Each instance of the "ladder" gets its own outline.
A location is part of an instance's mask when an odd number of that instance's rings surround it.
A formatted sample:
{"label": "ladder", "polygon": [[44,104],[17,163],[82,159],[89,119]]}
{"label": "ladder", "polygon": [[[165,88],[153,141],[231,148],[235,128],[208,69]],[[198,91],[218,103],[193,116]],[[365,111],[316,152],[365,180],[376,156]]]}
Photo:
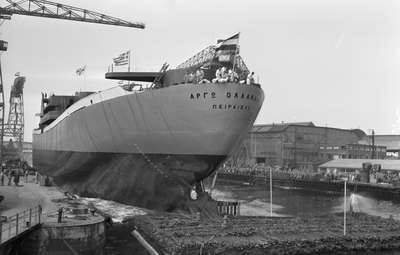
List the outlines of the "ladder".
{"label": "ladder", "polygon": [[160,70],[159,74],[156,77],[151,85],[149,89],[151,90],[155,89],[155,87],[160,81],[164,75],[164,73],[165,73],[169,66],[169,64],[165,63],[164,63]]}

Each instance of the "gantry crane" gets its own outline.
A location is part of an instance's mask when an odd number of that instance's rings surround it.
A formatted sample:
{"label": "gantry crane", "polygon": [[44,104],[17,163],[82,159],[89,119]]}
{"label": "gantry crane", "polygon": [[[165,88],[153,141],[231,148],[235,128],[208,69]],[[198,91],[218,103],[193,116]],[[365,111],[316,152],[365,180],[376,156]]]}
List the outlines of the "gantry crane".
{"label": "gantry crane", "polygon": [[[0,7],[0,26],[4,20],[10,20],[13,14],[59,19],[110,25],[144,29],[146,24],[139,22],[129,22],[103,14],[63,4],[42,0],[23,0],[16,2],[9,0],[5,0],[11,4],[5,7]],[[1,70],[1,60],[0,62],[0,129],[0,165],[3,160],[3,154],[4,148],[3,141],[4,137],[13,137],[19,147],[17,156],[21,158],[22,152],[22,148],[24,128],[23,97],[22,89],[25,82],[25,77],[19,77],[15,80],[10,93],[10,106],[9,119],[8,123],[4,124],[4,109],[3,78]],[[0,54],[8,49],[8,43],[4,41],[0,40]]]}
{"label": "gantry crane", "polygon": [[8,118],[8,122],[3,124],[3,133],[2,131],[3,138],[10,138],[8,144],[2,147],[2,155],[4,158],[8,156],[13,158],[17,156],[20,157],[22,152],[22,146],[24,138],[24,115],[23,96],[23,92],[24,84],[27,78],[18,76],[11,87],[9,105],[10,105]]}

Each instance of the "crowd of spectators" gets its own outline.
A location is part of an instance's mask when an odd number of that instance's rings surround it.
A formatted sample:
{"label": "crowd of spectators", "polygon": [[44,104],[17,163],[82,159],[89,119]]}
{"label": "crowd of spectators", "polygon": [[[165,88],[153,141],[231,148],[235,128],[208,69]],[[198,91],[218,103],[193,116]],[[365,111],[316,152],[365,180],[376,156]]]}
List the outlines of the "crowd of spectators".
{"label": "crowd of spectators", "polygon": [[[275,164],[256,164],[252,166],[240,167],[230,166],[226,165],[220,168],[219,172],[239,174],[242,175],[249,175],[263,177],[269,177],[271,171],[273,178],[280,178],[295,179],[304,180],[327,181],[337,181],[360,182],[362,181],[362,173],[359,171],[346,172],[338,171],[329,171],[317,169],[319,171],[307,170],[286,167],[282,168]],[[378,174],[376,174],[376,183],[382,183],[391,184],[395,182],[400,180],[400,176],[396,173],[386,172],[381,172]]]}

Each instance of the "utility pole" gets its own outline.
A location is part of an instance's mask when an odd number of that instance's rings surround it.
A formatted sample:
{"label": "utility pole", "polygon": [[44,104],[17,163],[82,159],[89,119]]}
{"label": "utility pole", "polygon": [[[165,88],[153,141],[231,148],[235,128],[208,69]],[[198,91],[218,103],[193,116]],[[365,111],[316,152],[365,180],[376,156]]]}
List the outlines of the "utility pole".
{"label": "utility pole", "polygon": [[375,129],[371,129],[368,131],[372,132],[372,150],[371,159],[375,159],[375,140],[374,133],[375,135],[374,130]]}

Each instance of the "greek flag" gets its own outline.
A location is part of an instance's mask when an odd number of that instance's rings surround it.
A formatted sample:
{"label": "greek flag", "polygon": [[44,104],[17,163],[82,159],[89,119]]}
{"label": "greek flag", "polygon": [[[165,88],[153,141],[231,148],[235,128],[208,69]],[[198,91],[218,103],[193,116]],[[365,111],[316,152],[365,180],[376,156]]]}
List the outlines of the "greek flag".
{"label": "greek flag", "polygon": [[227,39],[223,40],[218,40],[218,44],[216,48],[216,51],[231,51],[235,52],[237,48],[239,41],[239,35],[240,33],[237,34]]}
{"label": "greek flag", "polygon": [[129,63],[130,51],[128,51],[128,52],[120,54],[118,57],[114,58],[113,59],[115,66],[120,66],[127,65]]}

